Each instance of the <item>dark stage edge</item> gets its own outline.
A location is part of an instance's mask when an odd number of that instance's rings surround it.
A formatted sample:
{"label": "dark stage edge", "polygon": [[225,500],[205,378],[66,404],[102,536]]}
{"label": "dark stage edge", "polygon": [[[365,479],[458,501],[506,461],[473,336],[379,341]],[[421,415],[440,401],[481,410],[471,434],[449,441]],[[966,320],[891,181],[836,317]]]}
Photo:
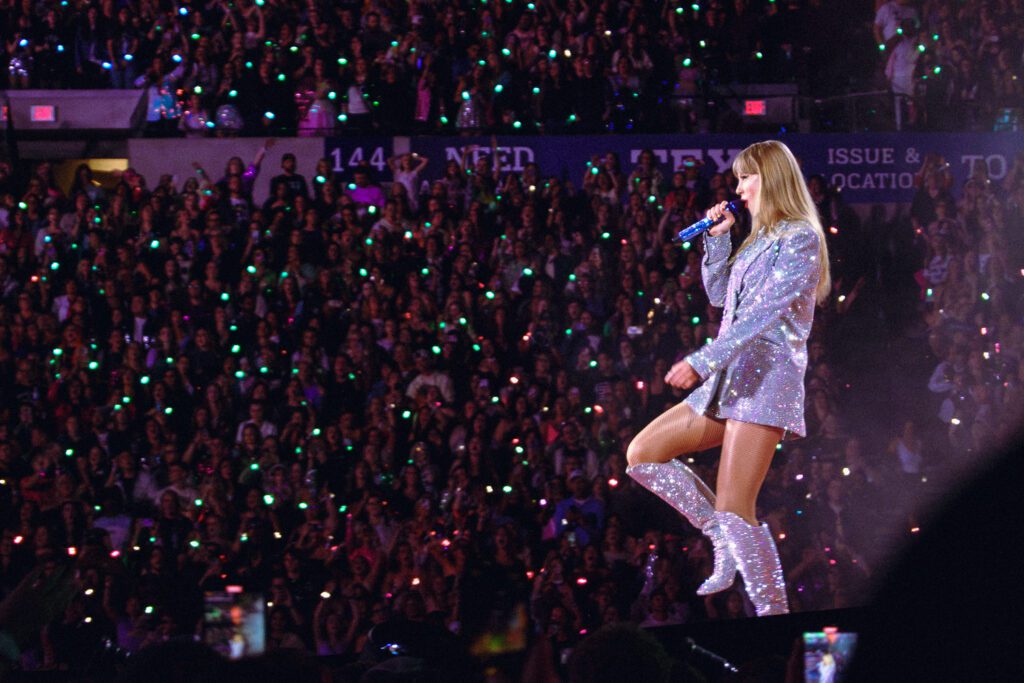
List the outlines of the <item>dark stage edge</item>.
{"label": "dark stage edge", "polygon": [[[830,610],[803,612],[763,617],[752,617],[723,621],[710,621],[683,625],[652,628],[646,630],[658,639],[671,656],[687,661],[707,675],[709,667],[690,654],[689,638],[697,645],[722,657],[744,671],[744,664],[774,659],[789,661],[792,656],[802,656],[802,635],[806,632],[819,632],[828,627],[834,627],[843,632],[863,633],[869,626],[869,609],[864,606]],[[722,680],[736,680],[735,677]]]}

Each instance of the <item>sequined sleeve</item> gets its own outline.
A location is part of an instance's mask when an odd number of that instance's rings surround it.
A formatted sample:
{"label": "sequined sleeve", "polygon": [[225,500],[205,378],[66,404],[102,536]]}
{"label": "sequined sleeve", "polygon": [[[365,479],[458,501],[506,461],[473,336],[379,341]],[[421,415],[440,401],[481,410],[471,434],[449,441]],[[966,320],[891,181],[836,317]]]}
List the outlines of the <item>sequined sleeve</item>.
{"label": "sequined sleeve", "polygon": [[819,275],[819,251],[818,234],[805,223],[785,235],[774,245],[775,252],[769,274],[757,292],[753,292],[739,301],[734,320],[714,341],[691,354],[686,359],[702,379],[706,379],[730,363],[744,347],[756,337],[774,326],[782,324],[783,315],[792,308],[811,307],[810,311],[796,311],[802,315],[813,314],[814,298],[813,294]]}
{"label": "sequined sleeve", "polygon": [[706,231],[703,236],[705,252],[702,262],[702,278],[707,295],[712,306],[720,307],[724,305],[728,285],[729,271],[729,258],[731,251],[731,239],[729,233],[717,236],[712,236]]}

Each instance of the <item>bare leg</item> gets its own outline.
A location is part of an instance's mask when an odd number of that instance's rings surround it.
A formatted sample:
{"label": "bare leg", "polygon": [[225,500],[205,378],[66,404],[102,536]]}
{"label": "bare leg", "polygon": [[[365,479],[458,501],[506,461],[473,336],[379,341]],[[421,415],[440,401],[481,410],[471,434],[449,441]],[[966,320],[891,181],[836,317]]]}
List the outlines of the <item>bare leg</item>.
{"label": "bare leg", "polygon": [[661,414],[636,436],[627,449],[628,475],[681,513],[690,523],[712,540],[715,561],[713,573],[698,589],[698,594],[705,595],[725,589],[733,583],[736,572],[736,564],[718,523],[715,510],[715,496],[701,480],[681,461],[675,459],[677,455],[708,449],[721,443],[726,429],[724,422],[696,414],[687,404],[679,404]]}
{"label": "bare leg", "polygon": [[776,546],[768,525],[756,522],[756,498],[765,478],[777,445],[783,434],[780,428],[728,420],[723,445],[718,477],[716,515],[719,527],[742,577],[747,591],[759,616],[787,613],[788,609],[785,581]]}
{"label": "bare leg", "polygon": [[670,408],[657,417],[639,432],[628,446],[626,455],[629,466],[644,463],[664,463],[682,454],[702,451],[720,445],[726,432],[725,422],[697,414],[688,404],[680,403]]}
{"label": "bare leg", "polygon": [[716,510],[729,511],[741,517],[751,524],[756,525],[756,500],[783,432],[782,428],[738,421],[729,419],[726,424],[716,488],[717,499]]}

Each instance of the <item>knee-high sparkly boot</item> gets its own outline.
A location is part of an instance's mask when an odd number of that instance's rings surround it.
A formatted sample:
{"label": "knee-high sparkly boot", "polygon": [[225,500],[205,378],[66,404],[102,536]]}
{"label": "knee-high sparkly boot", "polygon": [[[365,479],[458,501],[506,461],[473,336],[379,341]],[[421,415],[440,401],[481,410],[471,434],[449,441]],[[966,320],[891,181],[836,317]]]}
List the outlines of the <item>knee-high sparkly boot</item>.
{"label": "knee-high sparkly boot", "polygon": [[767,523],[755,527],[733,512],[719,511],[716,516],[745,584],[746,590],[759,616],[789,613],[785,582],[777,549]]}
{"label": "knee-high sparkly boot", "polygon": [[643,486],[655,494],[678,511],[694,526],[712,541],[714,556],[714,573],[696,590],[699,595],[709,595],[729,588],[734,583],[737,567],[715,514],[714,495],[703,482],[683,463],[677,459],[664,463],[642,463],[628,467],[625,472]]}

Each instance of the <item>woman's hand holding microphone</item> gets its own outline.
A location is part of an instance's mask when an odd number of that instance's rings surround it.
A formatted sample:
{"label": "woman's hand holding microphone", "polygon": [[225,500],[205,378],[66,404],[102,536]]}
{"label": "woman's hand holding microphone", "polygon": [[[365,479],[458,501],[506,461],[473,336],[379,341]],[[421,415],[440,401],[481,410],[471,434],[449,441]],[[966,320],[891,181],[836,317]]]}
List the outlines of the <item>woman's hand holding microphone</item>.
{"label": "woman's hand holding microphone", "polygon": [[728,234],[735,222],[735,217],[733,213],[727,209],[728,202],[725,201],[713,206],[708,210],[706,216],[714,220],[723,219],[721,222],[711,227],[708,231],[711,236],[719,236]]}

